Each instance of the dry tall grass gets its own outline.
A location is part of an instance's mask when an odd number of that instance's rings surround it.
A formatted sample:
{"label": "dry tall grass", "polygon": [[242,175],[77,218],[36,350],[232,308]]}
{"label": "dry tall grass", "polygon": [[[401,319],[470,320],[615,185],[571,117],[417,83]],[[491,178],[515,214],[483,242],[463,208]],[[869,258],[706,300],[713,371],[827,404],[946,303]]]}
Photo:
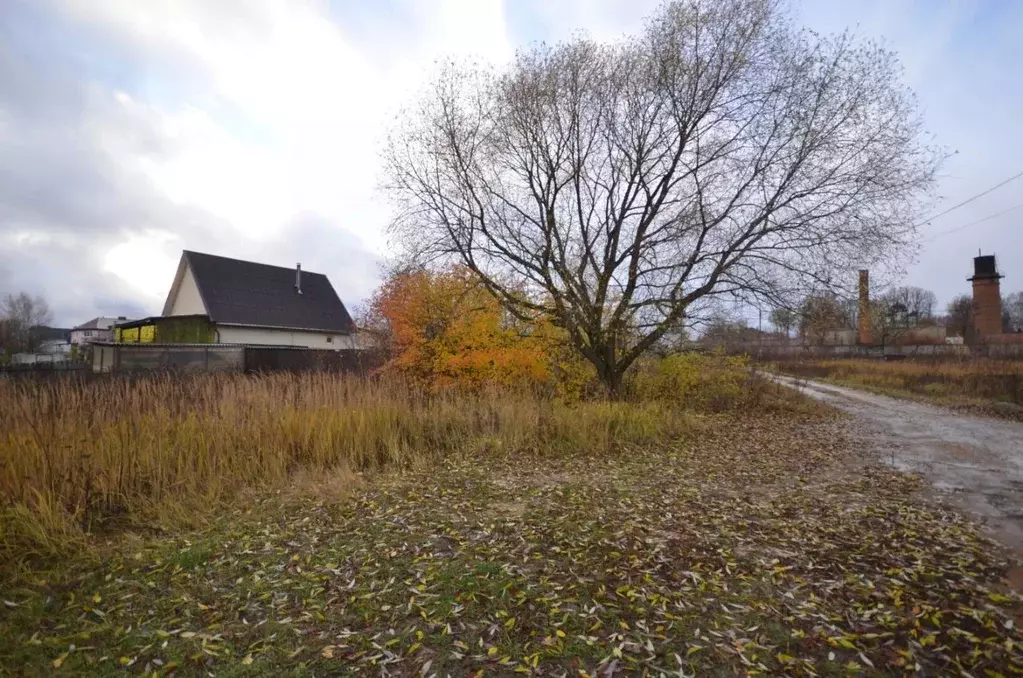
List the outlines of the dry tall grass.
{"label": "dry tall grass", "polygon": [[813,360],[782,362],[778,368],[787,373],[808,378],[824,378],[847,384],[885,391],[909,393],[946,401],[990,401],[1023,405],[1023,362],[1017,361],[982,359],[943,361],[923,360],[889,361],[858,359],[839,360]]}
{"label": "dry tall grass", "polygon": [[[405,465],[456,450],[478,448],[504,453],[569,454],[579,452],[606,454],[630,445],[644,445],[677,438],[692,430],[694,419],[683,406],[705,403],[710,381],[673,397],[628,403],[600,401],[567,403],[525,391],[493,390],[426,393],[398,379],[379,380],[326,374],[278,375],[174,375],[86,380],[0,380],[0,547],[8,552],[52,554],[75,548],[86,533],[110,525],[162,523],[175,514],[199,512],[236,497],[242,489],[280,486],[296,476],[350,477],[355,472]],[[740,372],[748,382],[744,366],[706,359],[704,373],[720,373],[728,398],[711,398],[717,409],[738,403],[748,391],[736,392]]]}

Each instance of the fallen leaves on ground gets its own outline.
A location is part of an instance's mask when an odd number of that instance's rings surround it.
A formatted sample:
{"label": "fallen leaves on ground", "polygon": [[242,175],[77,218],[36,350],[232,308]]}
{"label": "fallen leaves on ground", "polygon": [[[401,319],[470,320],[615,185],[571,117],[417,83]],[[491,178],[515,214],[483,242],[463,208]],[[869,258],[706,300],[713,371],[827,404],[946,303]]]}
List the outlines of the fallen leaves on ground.
{"label": "fallen leaves on ground", "polygon": [[1005,676],[1023,673],[1015,621],[1018,599],[999,585],[1007,564],[970,523],[922,499],[919,479],[881,467],[852,449],[847,422],[759,417],[709,419],[706,435],[665,450],[632,450],[611,457],[558,459],[477,454],[451,457],[438,465],[374,480],[356,497],[335,503],[267,497],[201,535],[152,538],[116,550],[98,568],[72,564],[1,589],[0,661],[7,670],[30,675],[130,672],[151,675],[470,675],[605,676],[618,674],[827,676],[925,674]]}

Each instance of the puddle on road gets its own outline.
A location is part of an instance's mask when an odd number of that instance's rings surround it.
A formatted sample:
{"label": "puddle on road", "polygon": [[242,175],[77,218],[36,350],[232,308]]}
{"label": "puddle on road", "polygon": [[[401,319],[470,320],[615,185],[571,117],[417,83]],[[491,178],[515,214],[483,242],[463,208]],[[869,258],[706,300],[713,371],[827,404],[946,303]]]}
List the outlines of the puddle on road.
{"label": "puddle on road", "polygon": [[1023,559],[1023,424],[1009,421],[985,419],[915,402],[899,400],[829,384],[823,385],[777,377],[777,381],[795,387],[810,396],[833,405],[857,417],[857,433],[868,447],[876,451],[880,459],[901,471],[916,473],[927,479],[941,495],[986,526],[991,535]]}

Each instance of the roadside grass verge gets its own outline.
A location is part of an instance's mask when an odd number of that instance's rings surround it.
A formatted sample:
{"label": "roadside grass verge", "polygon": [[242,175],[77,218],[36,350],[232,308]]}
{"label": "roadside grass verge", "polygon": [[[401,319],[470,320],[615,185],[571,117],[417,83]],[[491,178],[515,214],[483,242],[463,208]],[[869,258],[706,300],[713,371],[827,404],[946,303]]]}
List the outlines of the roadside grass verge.
{"label": "roadside grass verge", "polygon": [[1016,420],[1023,420],[1023,362],[985,359],[942,361],[914,360],[892,361],[854,359],[837,360],[806,360],[782,361],[775,364],[775,370],[791,376],[814,379],[860,388],[884,395],[908,398],[987,415]]}
{"label": "roadside grass verge", "polygon": [[0,586],[0,665],[23,675],[107,675],[124,671],[160,675],[614,675],[629,674],[846,676],[851,675],[1010,675],[1023,670],[1015,625],[1018,600],[999,585],[1006,565],[996,550],[957,514],[926,504],[918,495],[920,480],[877,465],[850,449],[844,420],[783,413],[706,413],[694,433],[671,445],[624,445],[615,453],[548,454],[539,448],[525,452],[482,446],[367,479],[347,497],[269,492],[256,493],[200,530],[122,540],[95,561],[72,559]]}

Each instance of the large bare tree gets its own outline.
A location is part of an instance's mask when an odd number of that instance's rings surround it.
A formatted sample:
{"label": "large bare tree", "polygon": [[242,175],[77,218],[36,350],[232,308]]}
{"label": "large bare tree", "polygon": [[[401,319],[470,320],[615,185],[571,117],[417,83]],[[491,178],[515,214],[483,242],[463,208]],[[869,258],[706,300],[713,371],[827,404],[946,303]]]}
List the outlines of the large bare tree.
{"label": "large bare tree", "polygon": [[392,229],[398,243],[419,255],[460,260],[517,315],[550,314],[613,392],[631,363],[665,334],[722,294],[789,305],[808,289],[833,284],[839,273],[886,258],[909,241],[922,196],[931,185],[940,156],[924,142],[914,99],[902,83],[897,59],[889,52],[846,35],[823,37],[793,28],[774,0],[717,0],[713,2],[668,2],[655,13],[639,36],[607,45],[582,38],[523,51],[502,71],[451,63],[417,104],[400,117],[386,150],[387,184],[399,210]]}

